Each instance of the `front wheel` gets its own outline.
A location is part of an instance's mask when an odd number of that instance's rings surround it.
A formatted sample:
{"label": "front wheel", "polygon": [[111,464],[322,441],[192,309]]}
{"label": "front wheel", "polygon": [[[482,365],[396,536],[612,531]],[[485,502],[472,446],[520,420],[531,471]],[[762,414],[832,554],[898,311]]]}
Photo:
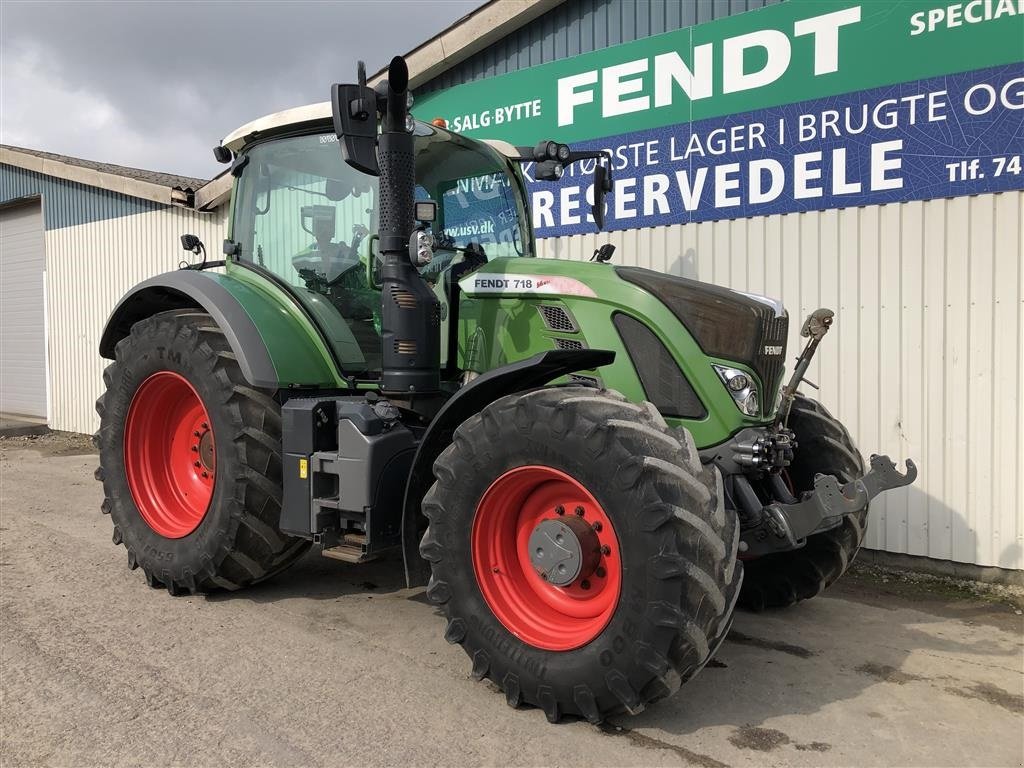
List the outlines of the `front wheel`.
{"label": "front wheel", "polygon": [[505,693],[509,703],[540,706],[552,722],[564,715],[582,716],[595,723],[622,709],[636,714],[649,703],[672,693],[704,666],[728,631],[743,569],[737,562],[738,524],[723,508],[718,470],[702,467],[689,433],[670,430],[652,405],[631,405],[615,393],[579,387],[554,387],[503,397],[463,423],[434,466],[436,481],[422,503],[429,525],[419,550],[433,569],[427,595],[448,616],[446,639],[461,644],[472,660],[474,678],[490,677]]}
{"label": "front wheel", "polygon": [[101,455],[97,477],[104,483],[103,511],[112,515],[114,543],[126,546],[130,568],[142,567],[150,586],[167,588],[172,594],[240,588],[268,578],[294,562],[310,544],[278,531],[281,500],[281,409],[270,393],[248,386],[222,332],[210,316],[197,310],[177,310],[158,314],[137,323],[116,348],[116,360],[104,371],[105,394],[96,402],[102,425],[95,439]]}

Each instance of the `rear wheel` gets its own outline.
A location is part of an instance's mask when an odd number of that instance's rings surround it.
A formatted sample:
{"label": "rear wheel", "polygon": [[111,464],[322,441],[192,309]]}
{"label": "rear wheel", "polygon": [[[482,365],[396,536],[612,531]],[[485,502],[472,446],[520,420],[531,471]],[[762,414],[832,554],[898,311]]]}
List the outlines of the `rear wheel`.
{"label": "rear wheel", "polygon": [[289,566],[309,547],[308,542],[284,535],[277,530],[281,501],[280,408],[269,392],[249,387],[221,331],[207,314],[190,309],[160,313],[138,323],[116,348],[116,361],[103,373],[107,392],[96,402],[102,425],[95,439],[101,455],[97,478],[103,481],[105,498],[101,509],[112,516],[114,543],[126,546],[130,568],[142,567],[151,586],[167,588],[171,593],[235,589],[263,580]]}
{"label": "rear wheel", "polygon": [[[741,596],[741,605],[752,610],[785,607],[818,595],[842,576],[853,561],[862,543],[867,524],[868,508],[846,516],[840,526],[809,537],[805,546],[799,550],[772,554],[745,563],[746,573]],[[796,434],[797,446],[793,463],[787,470],[796,496],[813,489],[816,474],[835,475],[841,484],[863,476],[865,471],[862,458],[847,430],[817,401],[797,394],[787,424]]]}
{"label": "rear wheel", "polygon": [[433,570],[427,593],[449,618],[445,638],[461,645],[473,661],[473,676],[491,678],[505,693],[509,703],[540,706],[551,721],[570,714],[598,722],[618,711],[640,712],[648,703],[673,693],[708,661],[729,628],[743,568],[735,561],[739,525],[723,508],[718,471],[702,466],[688,433],[670,430],[653,406],[630,404],[615,393],[575,387],[554,387],[501,398],[462,424],[434,467],[436,481],[422,503],[429,525],[419,550]]}

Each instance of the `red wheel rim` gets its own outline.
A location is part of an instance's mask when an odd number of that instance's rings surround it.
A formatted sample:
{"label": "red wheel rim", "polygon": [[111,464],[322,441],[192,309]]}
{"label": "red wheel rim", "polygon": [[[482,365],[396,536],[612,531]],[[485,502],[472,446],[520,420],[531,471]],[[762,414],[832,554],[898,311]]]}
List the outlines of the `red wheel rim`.
{"label": "red wheel rim", "polygon": [[[584,486],[566,473],[546,466],[525,466],[510,470],[493,482],[481,499],[476,510],[471,537],[474,572],[483,596],[496,618],[514,635],[534,647],[555,651],[567,651],[583,646],[599,635],[615,612],[621,590],[621,554],[613,525],[602,507]],[[578,513],[596,533],[601,553],[597,568],[589,574],[581,573],[567,586],[556,586],[543,579],[531,562],[528,543],[531,533],[543,521]]]}
{"label": "red wheel rim", "polygon": [[185,378],[174,372],[162,371],[149,376],[137,390],[130,405],[125,428],[124,455],[128,483],[133,499],[143,518],[156,533],[168,538],[181,538],[193,532],[205,516],[213,494],[215,479],[215,448],[209,416],[196,390]]}

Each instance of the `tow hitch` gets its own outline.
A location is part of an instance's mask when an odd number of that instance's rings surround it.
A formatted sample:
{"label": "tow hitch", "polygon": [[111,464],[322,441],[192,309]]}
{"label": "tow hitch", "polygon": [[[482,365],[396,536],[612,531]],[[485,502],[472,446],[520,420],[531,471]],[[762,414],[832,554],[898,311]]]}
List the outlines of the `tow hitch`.
{"label": "tow hitch", "polygon": [[870,461],[871,468],[865,476],[842,485],[833,475],[819,475],[815,478],[814,489],[802,500],[791,504],[773,503],[763,508],[761,521],[758,525],[743,532],[741,550],[744,557],[756,557],[774,552],[796,549],[807,536],[836,527],[841,523],[844,516],[864,510],[874,497],[885,491],[912,484],[917,476],[917,468],[912,460],[906,459],[906,473],[900,473],[888,456],[872,455]]}

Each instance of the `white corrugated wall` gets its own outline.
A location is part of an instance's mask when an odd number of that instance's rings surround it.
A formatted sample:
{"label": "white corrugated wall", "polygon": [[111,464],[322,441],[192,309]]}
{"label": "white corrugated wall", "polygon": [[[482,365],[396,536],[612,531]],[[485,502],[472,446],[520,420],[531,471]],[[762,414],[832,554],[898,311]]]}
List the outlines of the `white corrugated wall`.
{"label": "white corrugated wall", "polygon": [[866,546],[874,549],[1011,569],[1024,568],[1024,310],[1024,192],[1008,193],[724,221],[541,240],[542,256],[587,259],[600,242],[616,244],[614,263],[636,265],[781,298],[791,314],[789,356],[795,356],[803,317],[821,305],[836,310],[836,323],[821,347],[808,377],[821,387],[819,397],[848,427],[863,451],[915,458],[921,471],[914,486],[885,494],[873,506]]}
{"label": "white corrugated wall", "polygon": [[207,247],[210,260],[219,259],[225,228],[226,205],[216,213],[204,214],[176,207],[50,230],[45,234],[48,320],[49,372],[52,402],[50,428],[92,434],[98,427],[99,422],[94,403],[103,390],[102,371],[109,362],[98,357],[99,340],[108,315],[120,299],[132,286],[154,275],[176,269],[182,260],[193,256],[182,251],[179,239],[182,233],[196,233]]}

